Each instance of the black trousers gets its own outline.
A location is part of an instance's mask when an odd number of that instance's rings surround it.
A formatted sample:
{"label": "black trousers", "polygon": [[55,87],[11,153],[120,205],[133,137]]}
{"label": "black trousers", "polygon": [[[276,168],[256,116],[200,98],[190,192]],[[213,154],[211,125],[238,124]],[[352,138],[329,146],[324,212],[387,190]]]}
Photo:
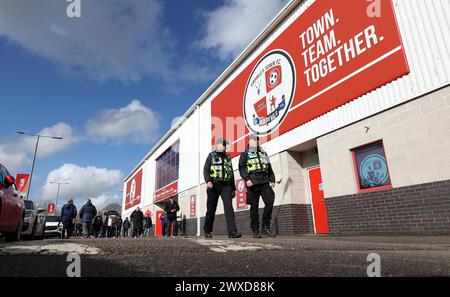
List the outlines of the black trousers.
{"label": "black trousers", "polygon": [[247,188],[247,203],[251,206],[250,211],[251,224],[250,225],[253,232],[258,232],[260,228],[259,213],[259,199],[261,196],[265,205],[263,213],[262,222],[262,226],[265,227],[270,228],[270,224],[272,216],[273,206],[275,197],[275,193],[268,183],[261,185],[256,185]]}
{"label": "black trousers", "polygon": [[184,236],[185,234],[185,225],[184,225],[182,220],[177,222],[178,227],[177,231],[179,232],[177,232],[179,236]]}
{"label": "black trousers", "polygon": [[65,239],[66,233],[68,238],[72,236],[73,230],[73,224],[72,220],[64,220],[63,222],[62,220],[62,225],[63,225],[61,237]]}
{"label": "black trousers", "polygon": [[[177,222],[176,217],[174,218],[169,218],[167,219],[167,223],[166,227],[165,236],[177,236],[178,234],[177,230],[178,226]],[[172,228],[172,224],[173,226],[173,231]]]}
{"label": "black trousers", "polygon": [[140,237],[143,233],[143,227],[133,227],[133,237]]}
{"label": "black trousers", "polygon": [[210,233],[213,231],[213,227],[219,196],[222,198],[224,209],[227,226],[227,230],[229,234],[237,232],[237,228],[235,220],[235,215],[232,202],[232,191],[230,185],[216,185],[216,183],[212,189],[208,188],[207,191],[207,212],[205,217],[205,221],[204,228],[205,233]]}
{"label": "black trousers", "polygon": [[102,234],[101,233],[102,226],[96,225],[93,226],[94,236],[97,237]]}
{"label": "black trousers", "polygon": [[181,223],[182,229],[183,234],[181,235],[186,236],[187,236],[187,232],[186,227],[187,224],[186,219],[183,219]]}

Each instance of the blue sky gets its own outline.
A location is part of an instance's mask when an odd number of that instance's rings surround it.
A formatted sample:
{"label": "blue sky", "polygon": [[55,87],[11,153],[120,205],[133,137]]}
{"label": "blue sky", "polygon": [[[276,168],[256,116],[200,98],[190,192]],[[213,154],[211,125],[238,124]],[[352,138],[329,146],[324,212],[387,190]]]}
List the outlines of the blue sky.
{"label": "blue sky", "polygon": [[200,0],[178,1],[144,0],[81,0],[81,19],[71,19],[66,16],[67,1],[63,0],[0,0],[0,98],[2,105],[2,128],[0,132],[0,161],[14,174],[30,171],[34,139],[16,135],[16,131],[39,132],[64,136],[64,141],[46,141],[40,146],[32,186],[31,199],[38,201],[55,201],[56,187],[49,184],[50,180],[69,181],[69,185],[62,187],[61,196],[65,201],[68,195],[80,199],[88,197],[101,206],[111,202],[120,202],[122,179],[169,128],[174,118],[181,115],[204,91],[242,50],[278,12],[286,4],[287,0],[230,0],[214,1]]}

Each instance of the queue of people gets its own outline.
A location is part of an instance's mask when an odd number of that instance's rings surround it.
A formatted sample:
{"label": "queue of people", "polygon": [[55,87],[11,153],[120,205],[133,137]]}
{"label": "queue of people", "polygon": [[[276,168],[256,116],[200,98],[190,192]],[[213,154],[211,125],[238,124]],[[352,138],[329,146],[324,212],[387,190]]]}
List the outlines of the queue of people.
{"label": "queue of people", "polygon": [[[72,236],[82,236],[85,238],[106,238],[129,237],[134,236],[134,233],[130,234],[129,230],[132,224],[127,217],[124,222],[119,215],[109,213],[108,211],[98,212],[90,199],[87,200],[78,213],[72,198],[70,198],[67,203],[62,207],[61,211],[60,224],[62,224],[62,230],[61,239],[68,239]],[[149,235],[152,227],[151,218],[149,223],[147,218],[146,230]],[[140,230],[138,219],[134,221],[134,230]]]}
{"label": "queue of people", "polygon": [[[269,237],[276,237],[270,226],[275,196],[274,190],[275,184],[275,176],[268,155],[259,145],[259,136],[250,134],[248,147],[241,155],[239,161],[239,174],[245,181],[247,189],[247,202],[250,206],[250,226],[254,238]],[[233,199],[236,195],[234,172],[230,155],[226,153],[229,143],[226,139],[220,138],[217,142],[216,149],[209,154],[204,165],[204,178],[207,185],[207,210],[204,223],[204,233],[206,238],[212,238],[213,227],[219,196],[222,199],[229,238],[238,238],[242,236],[237,227],[233,205]],[[99,213],[89,198],[79,212],[84,237],[96,238],[111,237],[150,237],[153,232],[153,223],[150,214],[145,215],[138,206],[131,214],[130,218],[126,217],[124,221],[118,215],[111,215],[107,212]],[[158,218],[162,227],[162,235],[166,237],[186,236],[186,218],[181,212],[177,201],[172,196],[164,206],[164,213]],[[77,209],[73,203],[73,199],[69,199],[68,203],[63,206],[61,212],[62,238],[70,238],[73,232],[73,221],[77,215]],[[259,219],[259,204],[260,196],[265,204],[262,219]],[[76,230],[76,234],[80,232],[79,225]]]}

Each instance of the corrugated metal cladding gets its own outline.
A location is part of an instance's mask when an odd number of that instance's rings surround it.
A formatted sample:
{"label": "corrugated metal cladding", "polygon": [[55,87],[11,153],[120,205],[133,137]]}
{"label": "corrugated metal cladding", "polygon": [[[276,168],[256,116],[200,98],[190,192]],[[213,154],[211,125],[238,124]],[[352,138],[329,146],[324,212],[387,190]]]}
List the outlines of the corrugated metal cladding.
{"label": "corrugated metal cladding", "polygon": [[[393,0],[395,10],[411,73],[311,121],[278,137],[264,145],[269,154],[275,154],[289,149],[296,145],[304,143],[345,126],[449,84],[450,80],[450,30],[448,17],[450,13],[450,0]],[[166,140],[149,158],[146,163],[150,163],[174,142],[180,139],[180,163],[179,192],[197,186],[202,163],[210,149],[211,139],[211,111],[210,104],[213,99],[274,40],[307,9],[316,1],[327,1],[325,0],[310,0],[300,1],[296,0],[297,6],[281,23],[207,99],[200,105],[200,110],[191,114],[185,123]],[[146,182],[151,182],[145,188],[143,205],[148,205],[152,203],[155,170],[152,164],[145,164]]]}
{"label": "corrugated metal cladding", "polygon": [[272,154],[289,149],[295,144],[300,144],[355,122],[449,84],[450,80],[450,22],[448,17],[450,13],[450,0],[393,0],[395,10],[411,73],[330,112],[285,134],[266,144],[267,151]]}

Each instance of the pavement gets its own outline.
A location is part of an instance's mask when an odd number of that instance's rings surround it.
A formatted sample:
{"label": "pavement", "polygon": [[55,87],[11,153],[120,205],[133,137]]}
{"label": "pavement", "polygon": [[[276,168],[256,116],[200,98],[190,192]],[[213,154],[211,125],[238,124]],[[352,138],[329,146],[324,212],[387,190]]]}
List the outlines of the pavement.
{"label": "pavement", "polygon": [[406,276],[450,276],[450,236],[375,236],[355,237],[309,236],[281,236],[274,238],[253,239],[247,236],[236,240],[218,236],[210,240],[199,237],[181,238],[129,238],[89,239],[75,238],[67,240],[51,239],[6,243],[0,241],[0,276],[66,276],[66,270],[70,262],[67,255],[72,252],[81,256],[81,276],[120,276],[223,277],[300,277],[307,276],[344,277],[367,277],[367,267],[372,263],[368,259],[368,254],[375,253],[379,255],[381,276],[389,277]]}

